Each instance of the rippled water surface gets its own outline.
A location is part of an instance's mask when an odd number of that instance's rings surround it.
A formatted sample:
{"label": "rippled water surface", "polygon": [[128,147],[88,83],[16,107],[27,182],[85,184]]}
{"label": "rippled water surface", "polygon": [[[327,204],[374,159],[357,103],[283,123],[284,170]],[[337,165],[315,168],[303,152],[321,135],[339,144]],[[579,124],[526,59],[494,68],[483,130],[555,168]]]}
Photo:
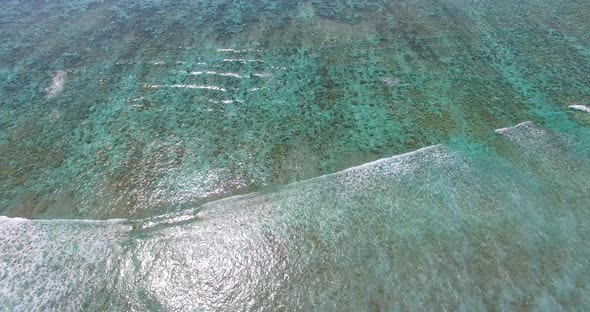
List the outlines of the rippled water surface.
{"label": "rippled water surface", "polygon": [[230,0],[186,1],[5,1],[0,17],[0,311],[589,311],[590,307],[590,7],[585,1],[465,1],[461,0],[327,1]]}

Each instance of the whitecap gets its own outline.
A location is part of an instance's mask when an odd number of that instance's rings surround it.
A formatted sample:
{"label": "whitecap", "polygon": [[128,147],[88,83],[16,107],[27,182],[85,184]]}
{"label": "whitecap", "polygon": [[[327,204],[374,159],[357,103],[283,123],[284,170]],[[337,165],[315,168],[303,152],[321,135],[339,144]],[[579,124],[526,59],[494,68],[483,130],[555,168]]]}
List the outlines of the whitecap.
{"label": "whitecap", "polygon": [[525,127],[525,128],[534,126],[532,122],[530,121],[525,121],[514,126],[496,129],[495,132],[498,134],[503,134],[514,130],[520,127]]}
{"label": "whitecap", "polygon": [[585,112],[590,113],[590,107],[586,106],[587,105],[583,105],[577,104],[579,105],[570,105],[569,108],[576,110]]}
{"label": "whitecap", "polygon": [[67,77],[67,75],[66,71],[62,70],[58,70],[53,74],[52,78],[51,85],[44,90],[46,95],[48,98],[52,98],[60,94],[64,89],[65,85],[65,81]]}

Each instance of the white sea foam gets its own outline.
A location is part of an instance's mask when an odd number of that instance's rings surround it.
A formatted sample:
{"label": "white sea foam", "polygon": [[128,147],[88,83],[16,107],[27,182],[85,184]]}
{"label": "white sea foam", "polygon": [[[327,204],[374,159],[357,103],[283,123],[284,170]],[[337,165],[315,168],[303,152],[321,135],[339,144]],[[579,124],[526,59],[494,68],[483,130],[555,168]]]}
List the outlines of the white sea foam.
{"label": "white sea foam", "polygon": [[437,153],[443,151],[443,146],[439,144],[435,145],[424,147],[414,151],[385,158],[380,159],[360,165],[348,168],[334,173],[321,176],[300,182],[298,183],[306,183],[320,179],[324,179],[337,176],[344,175],[352,173],[358,173],[366,170],[370,168],[374,168],[379,167],[382,165],[393,164],[393,167],[388,169],[398,169],[402,167],[396,165],[396,161],[406,160],[412,157],[417,156],[423,155],[429,153],[433,153],[433,155],[439,154],[440,156],[444,155],[441,153]]}
{"label": "white sea foam", "polygon": [[241,53],[248,52],[248,50],[242,50],[227,48],[223,48],[216,50],[219,52],[226,52]]}
{"label": "white sea foam", "polygon": [[580,111],[584,111],[585,112],[590,113],[590,107],[589,107],[585,105],[577,104],[579,105],[573,105],[569,106],[569,108]]}
{"label": "white sea foam", "polygon": [[260,52],[263,50],[259,50],[239,49],[225,48],[221,48],[216,50],[219,52],[226,52],[239,53],[256,52]]}
{"label": "white sea foam", "polygon": [[222,87],[205,85],[187,84],[182,84],[164,85],[160,85],[154,84],[156,85],[145,85],[146,88],[151,88],[155,89],[164,88],[177,88],[196,89],[200,89],[218,91],[224,92],[228,91],[226,89]]}
{"label": "white sea foam", "polygon": [[85,224],[91,224],[112,223],[112,224],[119,223],[126,223],[130,220],[126,219],[119,219],[121,218],[115,219],[98,220],[86,219],[30,219],[18,217],[14,217],[0,216],[0,223],[21,223],[25,222],[44,223],[53,223],[57,224],[64,223],[69,223],[76,224],[74,223]]}
{"label": "white sea foam", "polygon": [[214,75],[227,77],[240,78],[249,78],[247,77],[237,73],[227,72],[204,71],[192,71],[187,74],[192,75]]}
{"label": "white sea foam", "polygon": [[216,100],[209,100],[210,103],[217,104],[228,104],[241,103],[245,102],[242,100],[220,100],[222,101]]}
{"label": "white sea foam", "polygon": [[560,139],[555,133],[544,128],[537,126],[529,121],[527,121],[510,127],[495,130],[495,132],[503,137],[503,138],[520,147],[519,152],[530,157],[541,158],[552,158],[565,160],[568,154],[563,152],[563,147],[559,147],[557,143]]}
{"label": "white sea foam", "polygon": [[538,147],[543,146],[547,146],[552,145],[552,139],[550,133],[543,129],[536,126],[530,121],[526,121],[516,125],[512,127],[508,127],[495,130],[495,132],[520,145],[530,145],[530,147],[536,146]]}
{"label": "white sea foam", "polygon": [[541,128],[537,127],[530,121],[526,121],[516,125],[512,127],[508,127],[495,130],[496,133],[503,136],[513,142],[523,147],[527,146],[527,150],[535,149],[541,147],[547,147],[553,145],[551,137],[548,132]]}
{"label": "white sea foam", "polygon": [[53,74],[51,84],[49,87],[45,88],[45,93],[48,98],[52,98],[58,95],[64,90],[66,78],[67,78],[67,74],[66,71],[62,70],[58,70]]}
{"label": "white sea foam", "polygon": [[524,128],[530,127],[534,127],[533,123],[530,121],[527,121],[523,122],[511,127],[500,128],[495,130],[496,133],[499,134],[503,134],[513,130],[520,127],[526,127]]}
{"label": "white sea foam", "polygon": [[266,72],[259,72],[261,73],[256,73],[252,75],[256,77],[267,78],[272,76],[272,73]]}
{"label": "white sea foam", "polygon": [[31,220],[24,218],[16,217],[12,217],[0,216],[0,223],[17,223],[28,222]]}
{"label": "white sea foam", "polygon": [[251,92],[256,92],[262,90],[271,90],[270,88],[266,87],[255,87],[248,90]]}
{"label": "white sea foam", "polygon": [[45,311],[49,310],[76,311],[87,297],[104,284],[120,253],[120,244],[130,229],[130,225],[122,223],[120,219],[103,221],[87,220],[31,220],[19,218],[0,217],[0,298],[3,307],[9,307],[16,311]]}
{"label": "white sea foam", "polygon": [[222,60],[224,61],[222,62],[230,62],[247,63],[254,63],[256,62],[261,63],[265,63],[263,60],[259,59],[241,59],[227,58]]}
{"label": "white sea foam", "polygon": [[[134,65],[139,64],[158,65],[164,65],[168,64],[164,61],[162,60],[150,60],[148,61],[119,61],[114,64],[119,65]],[[182,61],[177,61],[174,63],[179,64],[184,64],[184,62]]]}
{"label": "white sea foam", "polygon": [[312,193],[322,193],[324,189],[331,189],[335,187],[342,190],[337,192],[343,198],[347,198],[359,192],[359,188],[369,185],[369,181],[384,178],[398,180],[404,180],[406,176],[411,176],[418,170],[425,167],[440,168],[453,164],[455,155],[449,152],[444,146],[439,144],[425,147],[414,151],[385,158],[352,167],[333,173],[289,184],[284,187],[280,192],[268,194],[262,193],[255,193],[233,196],[207,203],[199,213],[199,217],[208,218],[229,214],[237,206],[260,207],[267,205],[262,203],[274,197],[271,201],[280,198],[293,196],[303,198]]}

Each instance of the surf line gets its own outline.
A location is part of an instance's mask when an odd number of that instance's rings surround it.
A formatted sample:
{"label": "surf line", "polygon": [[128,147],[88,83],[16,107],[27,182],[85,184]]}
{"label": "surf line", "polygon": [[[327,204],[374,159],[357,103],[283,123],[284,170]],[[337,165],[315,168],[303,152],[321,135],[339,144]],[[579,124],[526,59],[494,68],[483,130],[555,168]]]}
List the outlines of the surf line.
{"label": "surf line", "polygon": [[23,223],[33,222],[36,223],[68,223],[91,224],[100,224],[109,223],[109,224],[126,223],[130,221],[127,219],[109,219],[103,220],[81,219],[30,219],[18,217],[14,217],[0,216],[0,223],[6,222]]}
{"label": "surf line", "polygon": [[369,167],[378,165],[384,163],[388,161],[402,159],[410,157],[421,154],[425,152],[432,151],[443,148],[443,144],[437,144],[428,146],[409,152],[401,154],[379,159],[374,161],[355,166],[336,172],[320,176],[305,180],[292,183],[294,185],[305,183],[334,176],[337,176],[360,170],[361,169]]}
{"label": "surf line", "polygon": [[526,121],[511,127],[500,128],[493,131],[498,134],[503,134],[510,130],[515,129],[521,127],[530,127],[535,125],[530,121]]}
{"label": "surf line", "polygon": [[580,111],[586,112],[590,114],[590,107],[589,107],[585,105],[577,104],[579,105],[570,105],[569,108]]}
{"label": "surf line", "polygon": [[[248,194],[236,195],[206,203],[199,207],[178,212],[170,213],[139,219],[116,219],[98,220],[76,219],[34,219],[16,218],[0,216],[0,224],[4,222],[29,223],[27,222],[42,223],[48,223],[52,222],[59,223],[90,224],[127,224],[140,229],[144,229],[163,224],[172,224],[189,221],[198,218],[198,213],[215,203],[220,203],[238,199],[251,198],[260,194],[259,192],[253,192]],[[437,144],[418,149],[410,152],[380,159],[342,170],[334,173],[328,174],[305,180],[288,184],[286,185],[298,185],[331,177],[345,174],[369,167],[378,165],[393,160],[399,160],[442,148],[443,144]]]}
{"label": "surf line", "polygon": [[155,89],[164,88],[179,88],[194,89],[198,89],[211,90],[224,92],[228,91],[225,88],[216,86],[201,85],[187,84],[176,84],[172,85],[145,85],[146,88],[151,88]]}

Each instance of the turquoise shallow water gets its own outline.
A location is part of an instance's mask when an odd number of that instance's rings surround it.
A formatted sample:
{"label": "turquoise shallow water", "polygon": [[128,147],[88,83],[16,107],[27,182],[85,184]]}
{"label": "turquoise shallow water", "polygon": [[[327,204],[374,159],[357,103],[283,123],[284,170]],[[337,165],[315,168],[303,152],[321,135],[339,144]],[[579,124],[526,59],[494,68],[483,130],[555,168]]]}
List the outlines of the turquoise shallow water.
{"label": "turquoise shallow water", "polygon": [[0,310],[117,311],[434,311],[590,311],[590,130],[590,14],[587,3],[538,1],[230,1],[130,2],[116,1],[4,1],[0,17],[0,216]]}

